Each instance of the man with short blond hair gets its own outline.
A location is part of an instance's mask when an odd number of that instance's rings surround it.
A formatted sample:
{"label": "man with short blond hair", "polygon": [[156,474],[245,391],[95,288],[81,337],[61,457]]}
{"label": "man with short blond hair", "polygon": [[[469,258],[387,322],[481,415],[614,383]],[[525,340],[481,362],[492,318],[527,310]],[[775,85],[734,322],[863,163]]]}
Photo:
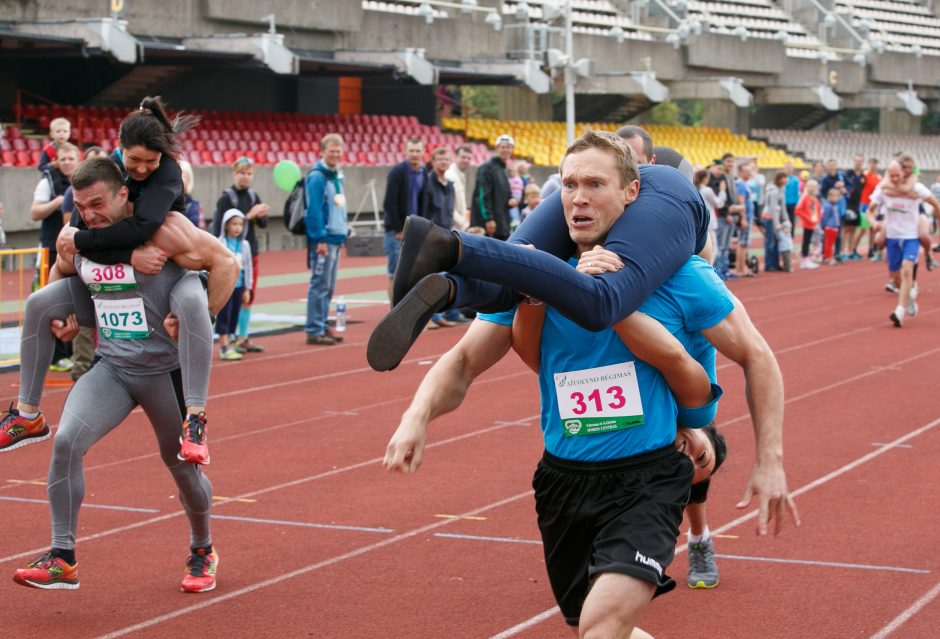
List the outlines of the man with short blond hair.
{"label": "man with short blond hair", "polygon": [[306,229],[308,241],[308,263],[311,270],[311,277],[308,290],[306,324],[306,344],[311,345],[334,345],[342,341],[343,337],[332,332],[328,326],[328,313],[336,282],[341,247],[345,244],[348,233],[348,210],[344,186],[344,177],[340,169],[345,147],[343,138],[336,133],[324,137],[321,146],[321,156],[305,180],[305,186],[308,205],[306,216]]}

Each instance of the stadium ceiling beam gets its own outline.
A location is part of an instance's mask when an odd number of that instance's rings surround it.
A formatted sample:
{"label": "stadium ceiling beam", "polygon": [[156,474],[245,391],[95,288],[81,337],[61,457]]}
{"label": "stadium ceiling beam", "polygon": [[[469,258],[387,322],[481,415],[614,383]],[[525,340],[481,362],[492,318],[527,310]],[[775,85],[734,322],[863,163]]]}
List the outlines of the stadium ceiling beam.
{"label": "stadium ceiling beam", "polygon": [[55,20],[15,23],[16,32],[25,34],[69,38],[81,38],[88,48],[98,49],[111,55],[119,62],[127,64],[136,64],[143,60],[143,48],[136,38],[127,31],[127,22],[108,17],[100,18],[65,20]]}
{"label": "stadium ceiling beam", "polygon": [[823,85],[795,87],[769,87],[763,90],[760,102],[764,104],[799,104],[820,106],[830,111],[837,111],[842,109],[842,99],[829,86]]}
{"label": "stadium ceiling beam", "polygon": [[615,94],[633,96],[644,96],[650,101],[656,103],[663,102],[670,99],[670,88],[657,80],[654,71],[633,71],[625,73],[599,73],[586,78],[579,78],[575,86],[575,92],[581,94]]}
{"label": "stadium ceiling beam", "polygon": [[249,36],[245,34],[228,34],[197,38],[184,38],[182,44],[185,48],[204,51],[217,51],[245,53],[260,61],[275,73],[283,75],[298,75],[300,66],[298,56],[284,45],[284,34],[272,33],[262,33]]}
{"label": "stadium ceiling beam", "polygon": [[520,61],[464,62],[460,68],[491,74],[511,76],[537,94],[545,94],[550,92],[552,87],[551,77],[543,71],[538,63],[533,60],[518,60]]}
{"label": "stadium ceiling beam", "polygon": [[745,88],[742,78],[730,77],[722,77],[687,79],[672,82],[668,85],[671,99],[720,99],[729,100],[741,108],[749,107],[753,102],[753,94]]}
{"label": "stadium ceiling beam", "polygon": [[425,58],[425,49],[407,48],[400,50],[343,50],[334,52],[334,59],[338,61],[379,64],[390,66],[400,73],[411,78],[420,85],[432,85],[437,83],[438,79],[437,68]]}

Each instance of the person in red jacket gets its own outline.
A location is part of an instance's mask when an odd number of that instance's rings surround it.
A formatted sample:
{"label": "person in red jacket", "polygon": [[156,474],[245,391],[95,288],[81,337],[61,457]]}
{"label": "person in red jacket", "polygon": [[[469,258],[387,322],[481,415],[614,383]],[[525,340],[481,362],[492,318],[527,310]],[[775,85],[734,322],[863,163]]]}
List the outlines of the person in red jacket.
{"label": "person in red jacket", "polygon": [[811,179],[806,182],[803,194],[795,210],[796,216],[800,219],[803,230],[801,253],[802,259],[800,265],[801,269],[813,269],[819,266],[810,256],[810,248],[813,236],[822,215],[821,204],[818,198],[819,184],[816,180]]}

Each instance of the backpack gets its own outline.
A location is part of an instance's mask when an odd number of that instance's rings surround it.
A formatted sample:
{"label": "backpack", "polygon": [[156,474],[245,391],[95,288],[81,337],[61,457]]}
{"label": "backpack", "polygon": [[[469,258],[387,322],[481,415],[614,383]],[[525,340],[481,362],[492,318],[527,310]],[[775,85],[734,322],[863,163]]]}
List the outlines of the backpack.
{"label": "backpack", "polygon": [[289,232],[295,235],[306,235],[306,213],[308,205],[307,201],[305,185],[305,179],[301,178],[295,185],[289,195],[284,205],[283,216],[284,222],[286,227]]}
{"label": "backpack", "polygon": [[[239,208],[237,194],[233,188],[227,188],[224,192],[229,198],[233,208]],[[254,205],[258,203],[260,199],[254,191],[249,188],[247,192],[249,196],[250,202],[249,208],[253,207]]]}

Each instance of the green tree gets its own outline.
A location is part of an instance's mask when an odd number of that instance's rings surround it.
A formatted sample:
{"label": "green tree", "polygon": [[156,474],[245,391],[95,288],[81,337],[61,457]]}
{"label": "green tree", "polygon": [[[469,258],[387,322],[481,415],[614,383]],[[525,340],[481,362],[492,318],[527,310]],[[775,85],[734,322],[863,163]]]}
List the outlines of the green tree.
{"label": "green tree", "polygon": [[496,86],[486,86],[466,85],[461,87],[462,101],[465,107],[469,107],[469,117],[491,118],[495,119],[499,117],[498,91]]}

